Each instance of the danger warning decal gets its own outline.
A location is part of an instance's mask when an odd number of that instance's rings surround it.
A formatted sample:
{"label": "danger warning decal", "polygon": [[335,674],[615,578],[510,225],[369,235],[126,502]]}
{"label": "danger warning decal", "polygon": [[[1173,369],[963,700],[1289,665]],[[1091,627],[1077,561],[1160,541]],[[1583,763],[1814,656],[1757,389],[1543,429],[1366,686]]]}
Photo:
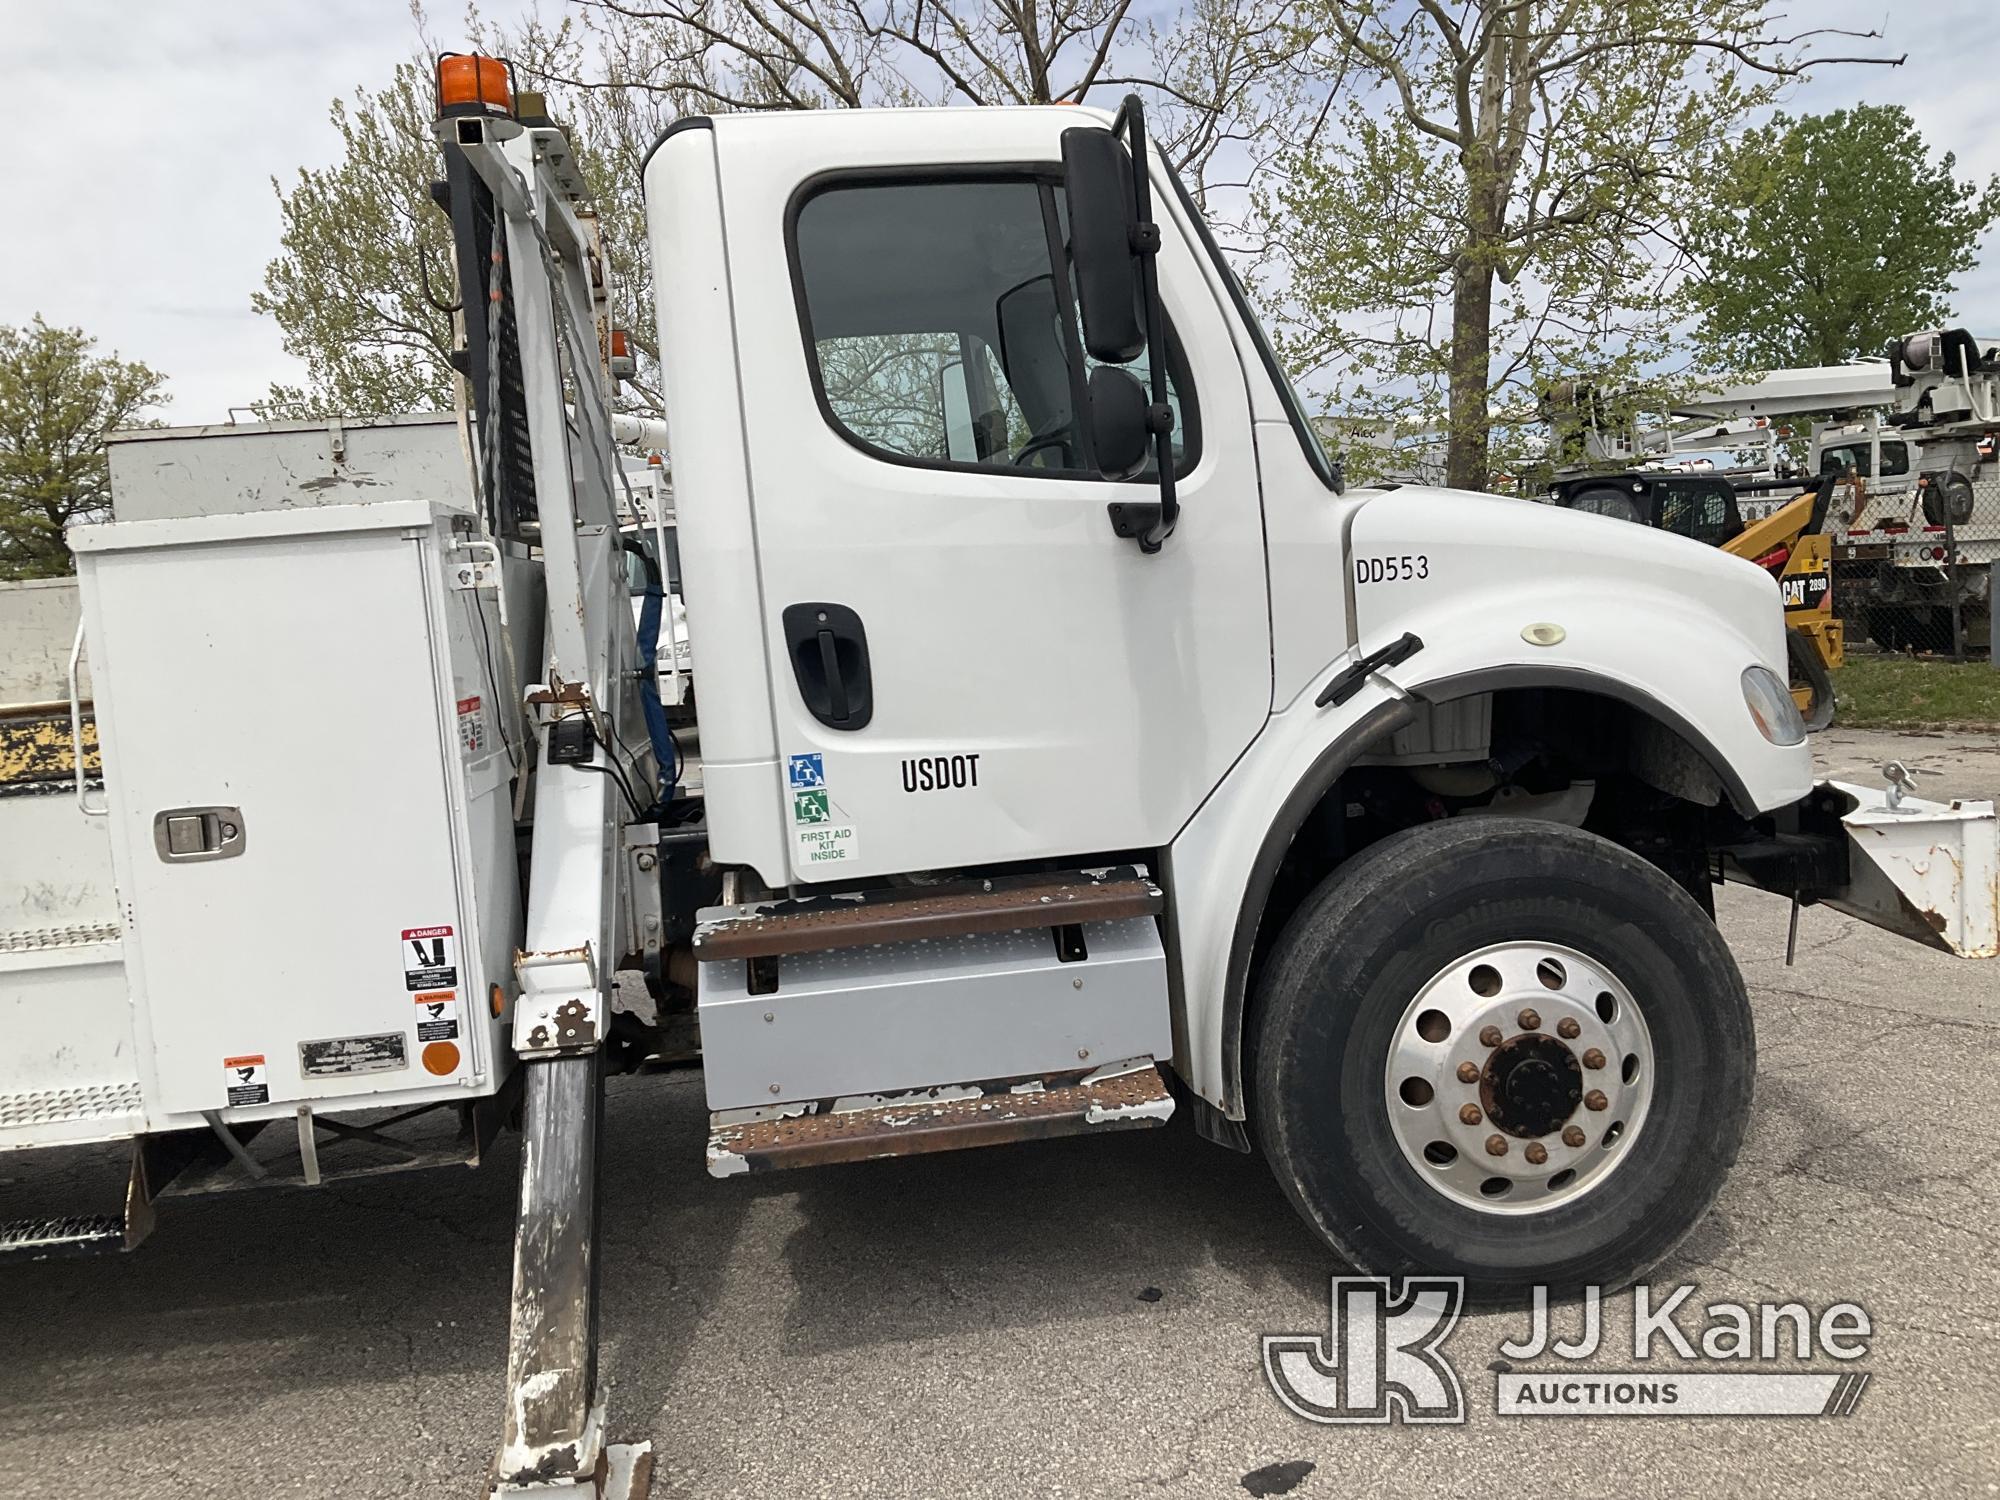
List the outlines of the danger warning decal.
{"label": "danger warning decal", "polygon": [[458,983],[455,933],[450,925],[401,930],[402,958],[407,991],[413,992],[455,989]]}
{"label": "danger warning decal", "polygon": [[482,700],[478,695],[457,699],[457,726],[463,754],[476,757],[486,749],[488,739]]}
{"label": "danger warning decal", "polygon": [[265,1104],[269,1102],[269,1092],[266,1074],[266,1061],[263,1054],[224,1058],[223,1063],[225,1083],[226,1104],[230,1107]]}
{"label": "danger warning decal", "polygon": [[417,1009],[416,1036],[420,1043],[457,1040],[459,1036],[459,1014],[457,998],[454,992],[420,992],[413,996]]}

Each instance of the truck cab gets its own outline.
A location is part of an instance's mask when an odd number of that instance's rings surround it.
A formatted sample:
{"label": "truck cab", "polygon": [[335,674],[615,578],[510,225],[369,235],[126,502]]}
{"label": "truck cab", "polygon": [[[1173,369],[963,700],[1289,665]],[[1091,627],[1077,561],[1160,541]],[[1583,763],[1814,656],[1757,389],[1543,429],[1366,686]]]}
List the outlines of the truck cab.
{"label": "truck cab", "polygon": [[[1661,475],[1682,535],[1529,503],[1416,487],[1344,490],[1214,240],[1127,106],[1115,116],[1075,108],[854,112],[681,119],[644,168],[691,634],[703,668],[701,721],[710,850],[742,877],[694,938],[718,1174],[759,1169],[814,1143],[844,1100],[1016,1086],[980,1059],[1041,1079],[1109,1055],[1171,1070],[1204,1135],[1270,1155],[1315,1227],[1356,1264],[1441,1267],[1483,1280],[1558,1264],[1625,1276],[1741,1131],[1749,1027],[1740,984],[1706,917],[1715,867],[1783,888],[1845,883],[1844,795],[1820,796],[1791,696],[1779,587],[1765,570],[1710,546],[1735,520],[1726,481]],[[1159,953],[1142,932],[1104,930],[1122,979],[1015,1006],[1001,1024],[979,984],[884,1000],[805,934],[871,932],[883,968],[918,962],[911,923],[870,926],[909,892],[941,886],[969,908],[1013,899],[995,880],[1058,879],[1061,903],[1114,867],[1160,892]],[[1713,1011],[1701,1075],[1672,1085],[1710,1124],[1701,1152],[1654,1109],[1652,1044],[1623,1033],[1608,912],[1585,934],[1552,911],[1535,938],[1501,923],[1393,959],[1381,906],[1416,900],[1394,874],[1437,859],[1477,881],[1562,858],[1572,838],[1609,862],[1602,879],[1656,922],[1690,1018]],[[1565,1227],[1566,1208],[1639,1138],[1650,1161],[1635,1220]],[[1376,1028],[1354,1077],[1327,1053],[1325,1004]],[[1298,1101],[1301,1068],[1375,1103],[1363,1119]],[[1547,1066],[1562,1124],[1507,1096]],[[1364,1161],[1375,1148],[1400,1155],[1413,1176],[1377,1196]],[[1581,1051],[1521,1040],[1559,1011]],[[1393,968],[1381,1014],[1339,1000]],[[1412,996],[1474,971],[1473,993],[1425,1007]],[[1002,988],[1026,996],[1045,978],[1025,950]],[[1611,1088],[1584,1077],[1617,1048],[1626,1063]],[[775,1145],[771,1107],[806,1121]],[[1073,962],[1095,962],[1092,927],[1080,923]],[[1481,1225],[1505,1222],[1513,1239],[1486,1250]],[[784,1038],[811,1017],[811,1056]]]}
{"label": "truck cab", "polygon": [[[1370,1273],[1432,1272],[1496,1293],[1627,1282],[1668,1252],[1706,1212],[1745,1133],[1755,1060],[1747,992],[1711,917],[1718,876],[1829,904],[1970,958],[2000,950],[1993,808],[1814,782],[1771,575],[1690,536],[1530,502],[1418,486],[1346,489],[1199,213],[1146,140],[1143,107],[755,113],[676,121],[643,165],[674,514],[620,514],[614,364],[601,250],[569,142],[488,57],[438,60],[442,186],[465,305],[465,414],[375,433],[347,423],[143,435],[114,454],[114,519],[74,531],[83,625],[68,653],[68,700],[13,703],[22,755],[54,742],[0,818],[17,835],[59,806],[97,862],[77,932],[2,934],[0,1014],[41,1048],[0,1077],[0,1147],[137,1136],[131,1201],[148,1207],[165,1135],[254,1166],[251,1147],[296,1138],[299,1183],[324,1181],[321,1146],[380,1136],[337,1111],[460,1108],[471,1157],[503,1118],[524,1130],[505,1426],[495,1493],[632,1494],[634,1468],[609,1452],[596,1358],[597,1149],[606,1063],[702,1066],[709,1138],[660,1146],[718,1175],[1157,1126],[1182,1110],[1217,1145],[1259,1154],[1329,1252]],[[53,967],[87,977],[107,1056],[129,1025],[138,1059],[107,1123],[89,1090],[46,1086],[77,1010]],[[15,836],[0,874],[32,890],[50,874]],[[665,606],[677,575],[698,687],[680,693],[679,613]],[[101,761],[87,757],[78,661],[90,663]]]}

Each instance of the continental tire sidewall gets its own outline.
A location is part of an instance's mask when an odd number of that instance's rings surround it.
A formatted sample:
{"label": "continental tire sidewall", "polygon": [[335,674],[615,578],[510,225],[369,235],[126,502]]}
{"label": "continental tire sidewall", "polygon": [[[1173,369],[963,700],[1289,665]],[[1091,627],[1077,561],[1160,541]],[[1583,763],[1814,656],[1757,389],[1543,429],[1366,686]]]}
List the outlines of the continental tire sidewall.
{"label": "continental tire sidewall", "polygon": [[[1670,1251],[1710,1206],[1742,1142],[1754,1069],[1754,1037],[1741,977],[1713,924],[1674,881],[1617,845],[1566,826],[1502,818],[1470,818],[1424,826],[1382,842],[1329,879],[1292,919],[1265,969],[1253,1037],[1253,1109],[1259,1138],[1294,1204],[1343,1256],[1370,1273],[1455,1273],[1494,1293],[1529,1285],[1623,1285]],[[1638,1004],[1654,1045],[1653,1100],[1642,1128],[1614,1148],[1627,1154],[1614,1171],[1568,1202],[1528,1216],[1487,1213],[1453,1201],[1427,1184],[1390,1132],[1384,1072],[1392,1036],[1413,996],[1449,963],[1491,944],[1541,941],[1572,947],[1615,974]],[[1611,1122],[1591,1119],[1594,1139]]]}

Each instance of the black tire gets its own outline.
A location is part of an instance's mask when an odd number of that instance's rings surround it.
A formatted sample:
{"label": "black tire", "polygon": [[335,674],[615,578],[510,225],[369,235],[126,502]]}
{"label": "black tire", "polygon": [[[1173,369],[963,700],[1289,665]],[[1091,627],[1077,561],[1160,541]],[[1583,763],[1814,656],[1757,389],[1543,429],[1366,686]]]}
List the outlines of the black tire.
{"label": "black tire", "polygon": [[[1743,981],[1714,925],[1676,882],[1620,846],[1565,825],[1506,817],[1463,817],[1406,830],[1373,846],[1324,881],[1287,924],[1264,967],[1251,1020],[1251,1118],[1260,1144],[1293,1205],[1337,1254],[1366,1273],[1462,1275],[1475,1297],[1507,1297],[1537,1283],[1563,1288],[1626,1285],[1674,1249],[1707,1212],[1740,1148],[1750,1108],[1755,1059],[1753,1025]],[[1392,1133],[1384,1082],[1392,1041],[1419,991],[1451,965],[1492,944],[1560,943],[1616,974],[1634,997],[1653,1041],[1653,1085],[1645,1126],[1623,1147],[1631,1153],[1582,1194],[1522,1216],[1469,1208],[1426,1182]]]}
{"label": "black tire", "polygon": [[1925,522],[1934,526],[1964,526],[1972,521],[1975,508],[1975,496],[1970,480],[1963,474],[1954,471],[1944,476],[1941,483],[1926,487],[1922,507]]}
{"label": "black tire", "polygon": [[1900,653],[1911,647],[1913,636],[1906,606],[1881,606],[1869,609],[1867,616],[1868,637],[1880,650],[1891,653]]}
{"label": "black tire", "polygon": [[1808,688],[1810,698],[1809,706],[1802,713],[1807,733],[1816,733],[1829,727],[1833,721],[1836,705],[1835,689],[1831,677],[1809,637],[1802,631],[1788,628],[1786,637],[1791,686]]}

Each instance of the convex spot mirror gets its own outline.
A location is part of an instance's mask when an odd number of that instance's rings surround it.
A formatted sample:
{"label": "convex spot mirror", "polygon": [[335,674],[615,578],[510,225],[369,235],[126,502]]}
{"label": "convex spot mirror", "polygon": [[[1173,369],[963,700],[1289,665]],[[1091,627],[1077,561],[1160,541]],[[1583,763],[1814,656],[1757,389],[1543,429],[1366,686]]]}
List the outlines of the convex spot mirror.
{"label": "convex spot mirror", "polygon": [[1152,436],[1148,423],[1148,395],[1143,385],[1128,369],[1102,364],[1091,371],[1087,389],[1092,446],[1098,469],[1108,477],[1125,478],[1137,473],[1145,465]]}
{"label": "convex spot mirror", "polygon": [[1071,127],[1062,134],[1065,197],[1084,346],[1095,360],[1122,365],[1136,358],[1146,347],[1140,263],[1133,244],[1138,218],[1134,197],[1132,161],[1123,142],[1103,127]]}

